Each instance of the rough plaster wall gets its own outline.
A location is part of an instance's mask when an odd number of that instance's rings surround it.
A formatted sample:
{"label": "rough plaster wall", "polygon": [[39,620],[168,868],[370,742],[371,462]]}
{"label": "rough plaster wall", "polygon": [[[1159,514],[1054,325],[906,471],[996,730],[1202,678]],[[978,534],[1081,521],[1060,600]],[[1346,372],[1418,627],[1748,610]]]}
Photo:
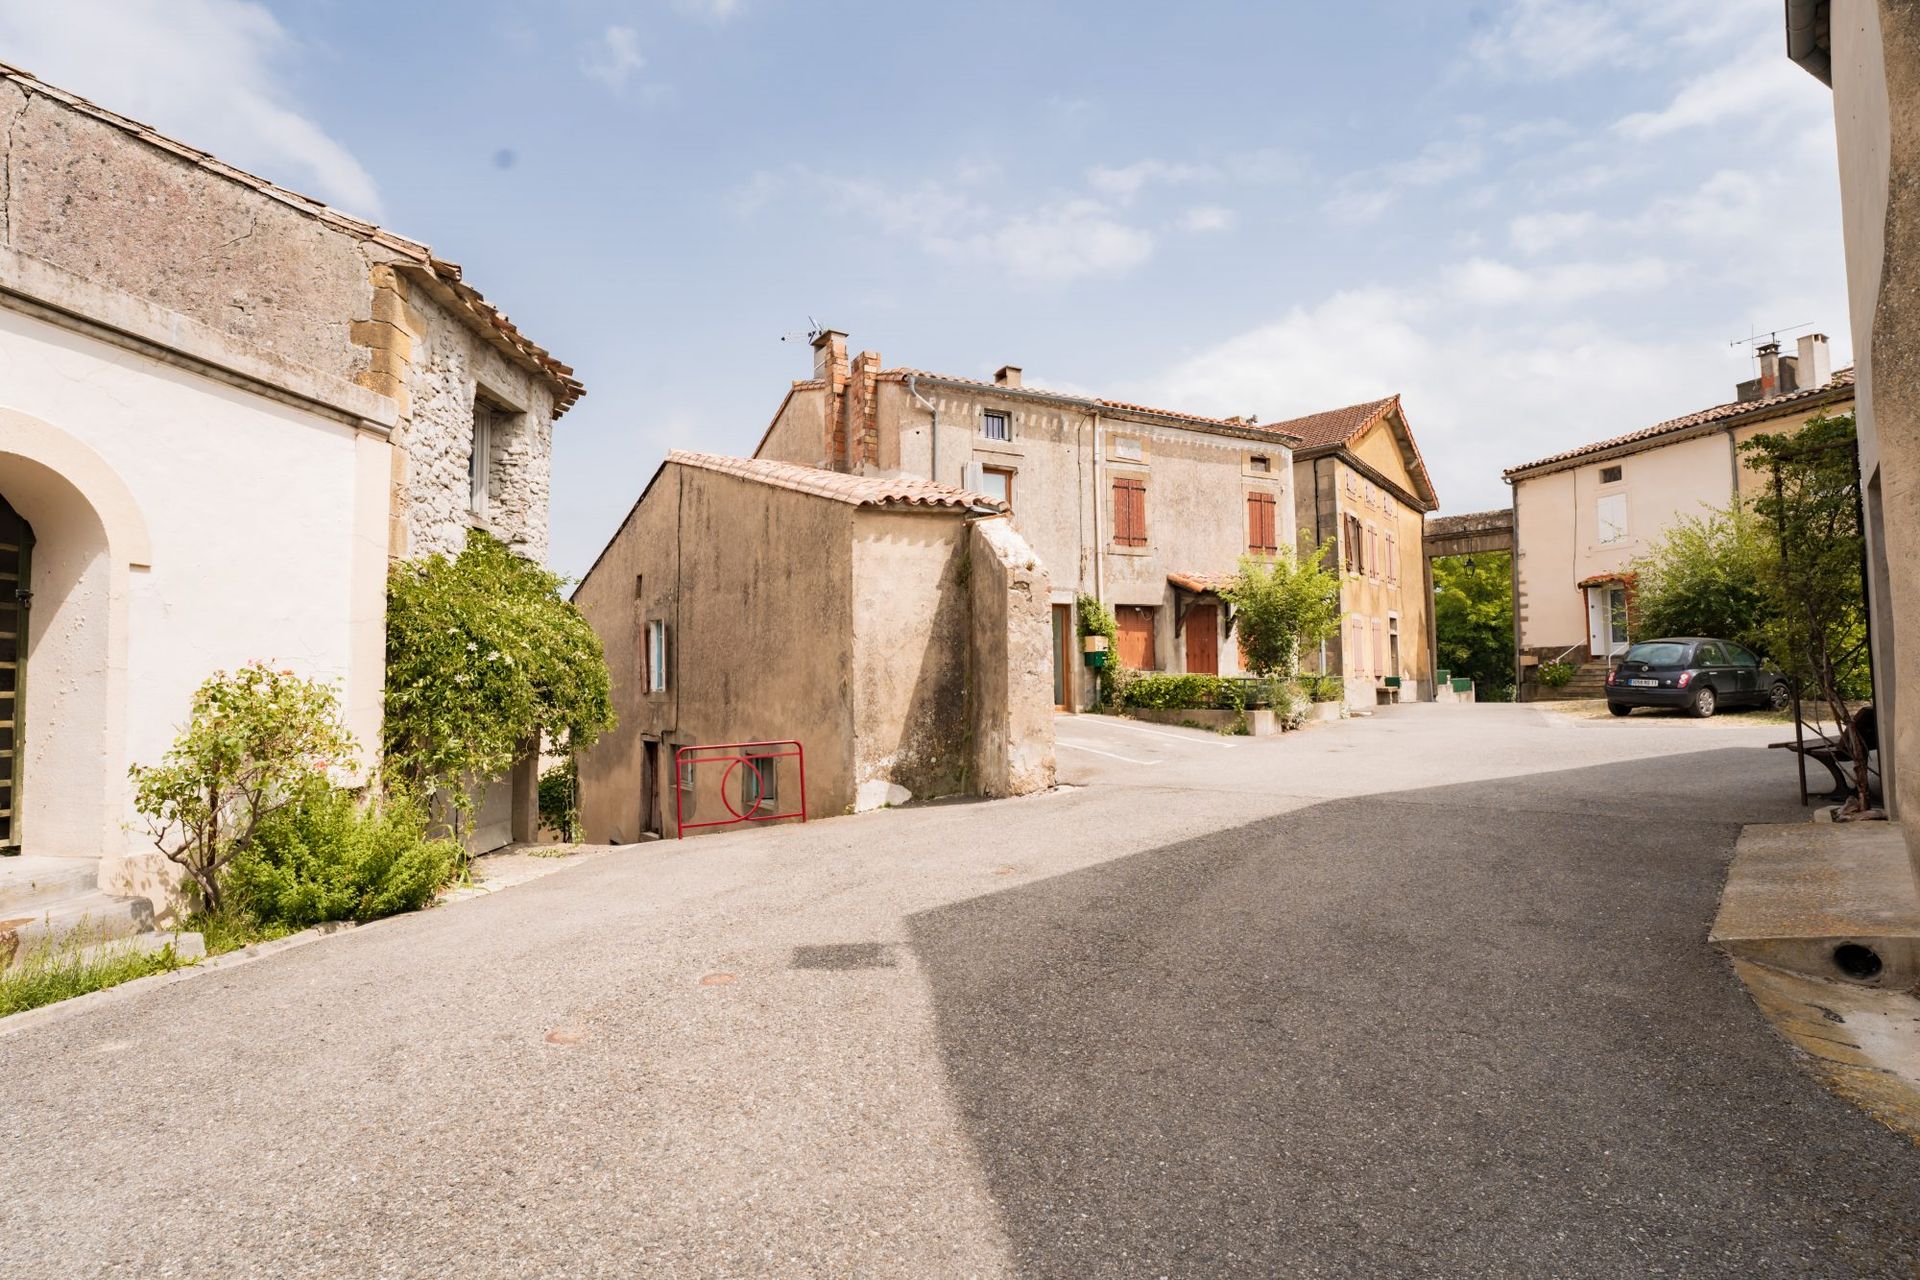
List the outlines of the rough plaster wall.
{"label": "rough plaster wall", "polygon": [[494,401],[525,411],[497,415],[485,526],[528,558],[542,562],[547,554],[551,432],[551,396],[545,387],[499,357],[435,302],[415,291],[410,303],[425,332],[415,333],[407,382],[408,414],[394,435],[406,457],[402,488],[410,557],[437,554],[458,555],[470,526],[468,469],[473,436],[475,398],[484,387]]}
{"label": "rough plaster wall", "polygon": [[826,423],[826,389],[820,386],[794,388],[783,403],[754,457],[828,469],[830,465]]}
{"label": "rough plaster wall", "polygon": [[142,143],[123,132],[10,83],[0,90],[0,146],[5,146],[5,245],[174,310],[319,371],[347,379],[365,366],[365,353],[350,342],[348,323],[368,309],[368,263],[359,240],[324,226],[299,212]]}
{"label": "rough plaster wall", "polygon": [[1044,790],[1055,784],[1052,681],[1052,638],[1049,582],[1033,550],[1003,518],[975,522],[969,542],[971,713],[973,724],[973,791],[986,796],[1009,796]]}
{"label": "rough plaster wall", "polygon": [[922,799],[967,792],[969,734],[966,713],[968,610],[965,555],[967,526],[961,512],[895,513],[861,508],[855,519],[853,547],[853,707],[856,804],[863,808],[906,798],[886,791],[889,783]]}

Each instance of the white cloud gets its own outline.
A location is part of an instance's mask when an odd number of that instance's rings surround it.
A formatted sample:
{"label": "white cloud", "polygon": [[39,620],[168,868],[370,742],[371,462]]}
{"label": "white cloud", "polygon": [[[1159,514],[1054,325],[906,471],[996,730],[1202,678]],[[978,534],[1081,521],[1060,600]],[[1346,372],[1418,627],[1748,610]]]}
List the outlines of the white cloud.
{"label": "white cloud", "polygon": [[1565,0],[1514,0],[1469,45],[1470,54],[1482,68],[1525,79],[1558,79],[1602,68],[1640,65],[1671,50],[1717,46],[1738,32],[1752,32],[1758,23],[1779,26],[1779,6],[1767,0]]}
{"label": "white cloud", "polygon": [[970,259],[1001,265],[1016,277],[1033,281],[1057,283],[1088,276],[1120,274],[1143,263],[1154,251],[1151,234],[1116,220],[1102,204],[1088,200],[1069,200],[1012,218],[993,229],[954,240],[952,251]]}
{"label": "white cloud", "polygon": [[1326,203],[1329,213],[1343,221],[1364,223],[1378,220],[1409,191],[1441,187],[1478,171],[1485,158],[1478,139],[1466,133],[1435,140],[1411,158],[1355,172],[1340,181],[1335,195]]}
{"label": "white cloud", "polygon": [[276,69],[297,47],[265,6],[245,0],[123,0],[104,13],[105,6],[37,0],[0,0],[0,42],[6,61],[243,167],[364,217],[379,218],[382,206],[374,179],[342,144],[296,108]]}
{"label": "white cloud", "polygon": [[676,7],[683,12],[718,21],[725,21],[739,12],[742,6],[741,0],[675,0]]}
{"label": "white cloud", "polygon": [[1096,191],[1119,200],[1131,200],[1148,184],[1182,185],[1217,177],[1217,171],[1207,166],[1148,159],[1117,167],[1095,167],[1087,173],[1087,184]]}
{"label": "white cloud", "polygon": [[1516,249],[1529,256],[1541,254],[1568,242],[1588,237],[1596,228],[1600,220],[1592,211],[1552,212],[1516,216],[1509,222],[1509,236]]}
{"label": "white cloud", "polygon": [[598,81],[614,92],[622,91],[635,72],[645,65],[645,59],[640,52],[637,32],[630,26],[613,25],[607,27],[589,47],[582,59],[582,69],[589,77]]}
{"label": "white cloud", "polygon": [[1179,225],[1182,230],[1193,233],[1210,233],[1228,230],[1236,223],[1237,217],[1232,210],[1217,205],[1202,205],[1187,209],[1180,217]]}
{"label": "white cloud", "polygon": [[1618,122],[1617,128],[1628,137],[1643,141],[1685,130],[1740,119],[1761,122],[1769,119],[1777,110],[1818,95],[1830,96],[1814,81],[1780,54],[1777,39],[1750,47],[1740,57],[1710,70],[1685,83],[1664,109],[1629,114]]}
{"label": "white cloud", "polygon": [[1536,268],[1521,268],[1494,260],[1476,257],[1446,270],[1446,283],[1451,293],[1466,302],[1491,306],[1509,306],[1522,303],[1551,307],[1587,300],[1604,294],[1648,292],[1667,283],[1672,273],[1667,263],[1655,256],[1603,262],[1577,261]]}

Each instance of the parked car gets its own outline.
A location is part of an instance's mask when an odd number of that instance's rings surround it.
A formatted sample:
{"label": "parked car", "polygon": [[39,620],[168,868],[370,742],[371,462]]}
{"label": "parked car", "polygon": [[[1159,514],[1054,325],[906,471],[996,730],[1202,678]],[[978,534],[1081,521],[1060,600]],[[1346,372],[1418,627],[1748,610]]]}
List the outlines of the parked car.
{"label": "parked car", "polygon": [[1680,707],[1697,717],[1710,717],[1721,707],[1787,707],[1791,691],[1784,675],[1763,666],[1753,652],[1726,640],[1701,637],[1678,637],[1642,641],[1631,645],[1605,679],[1608,708],[1616,716],[1629,715],[1635,706]]}

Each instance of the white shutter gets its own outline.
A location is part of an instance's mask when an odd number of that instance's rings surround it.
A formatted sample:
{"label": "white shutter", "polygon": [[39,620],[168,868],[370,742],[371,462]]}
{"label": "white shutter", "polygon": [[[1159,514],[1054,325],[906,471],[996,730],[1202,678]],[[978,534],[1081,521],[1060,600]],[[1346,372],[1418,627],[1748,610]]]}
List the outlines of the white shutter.
{"label": "white shutter", "polygon": [[964,465],[961,487],[969,491],[977,493],[984,492],[984,467],[982,463],[976,462],[969,462]]}

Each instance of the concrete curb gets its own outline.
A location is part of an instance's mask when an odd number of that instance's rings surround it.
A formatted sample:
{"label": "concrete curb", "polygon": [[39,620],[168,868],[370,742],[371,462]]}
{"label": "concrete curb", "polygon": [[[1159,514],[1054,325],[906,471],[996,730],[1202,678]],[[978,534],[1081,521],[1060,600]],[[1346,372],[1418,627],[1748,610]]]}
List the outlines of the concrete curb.
{"label": "concrete curb", "polygon": [[[351,921],[328,922],[285,937],[262,942],[178,968],[0,1018],[0,1039],[83,1015],[94,1010],[129,1000],[178,982],[230,970],[332,937],[420,914],[411,912],[361,924]],[[620,846],[583,846],[572,854],[538,859],[543,865],[519,866],[499,878],[446,889],[424,911],[449,908],[551,875],[616,851]],[[493,857],[526,856],[527,846],[512,846],[500,853],[484,855],[477,862]]]}

